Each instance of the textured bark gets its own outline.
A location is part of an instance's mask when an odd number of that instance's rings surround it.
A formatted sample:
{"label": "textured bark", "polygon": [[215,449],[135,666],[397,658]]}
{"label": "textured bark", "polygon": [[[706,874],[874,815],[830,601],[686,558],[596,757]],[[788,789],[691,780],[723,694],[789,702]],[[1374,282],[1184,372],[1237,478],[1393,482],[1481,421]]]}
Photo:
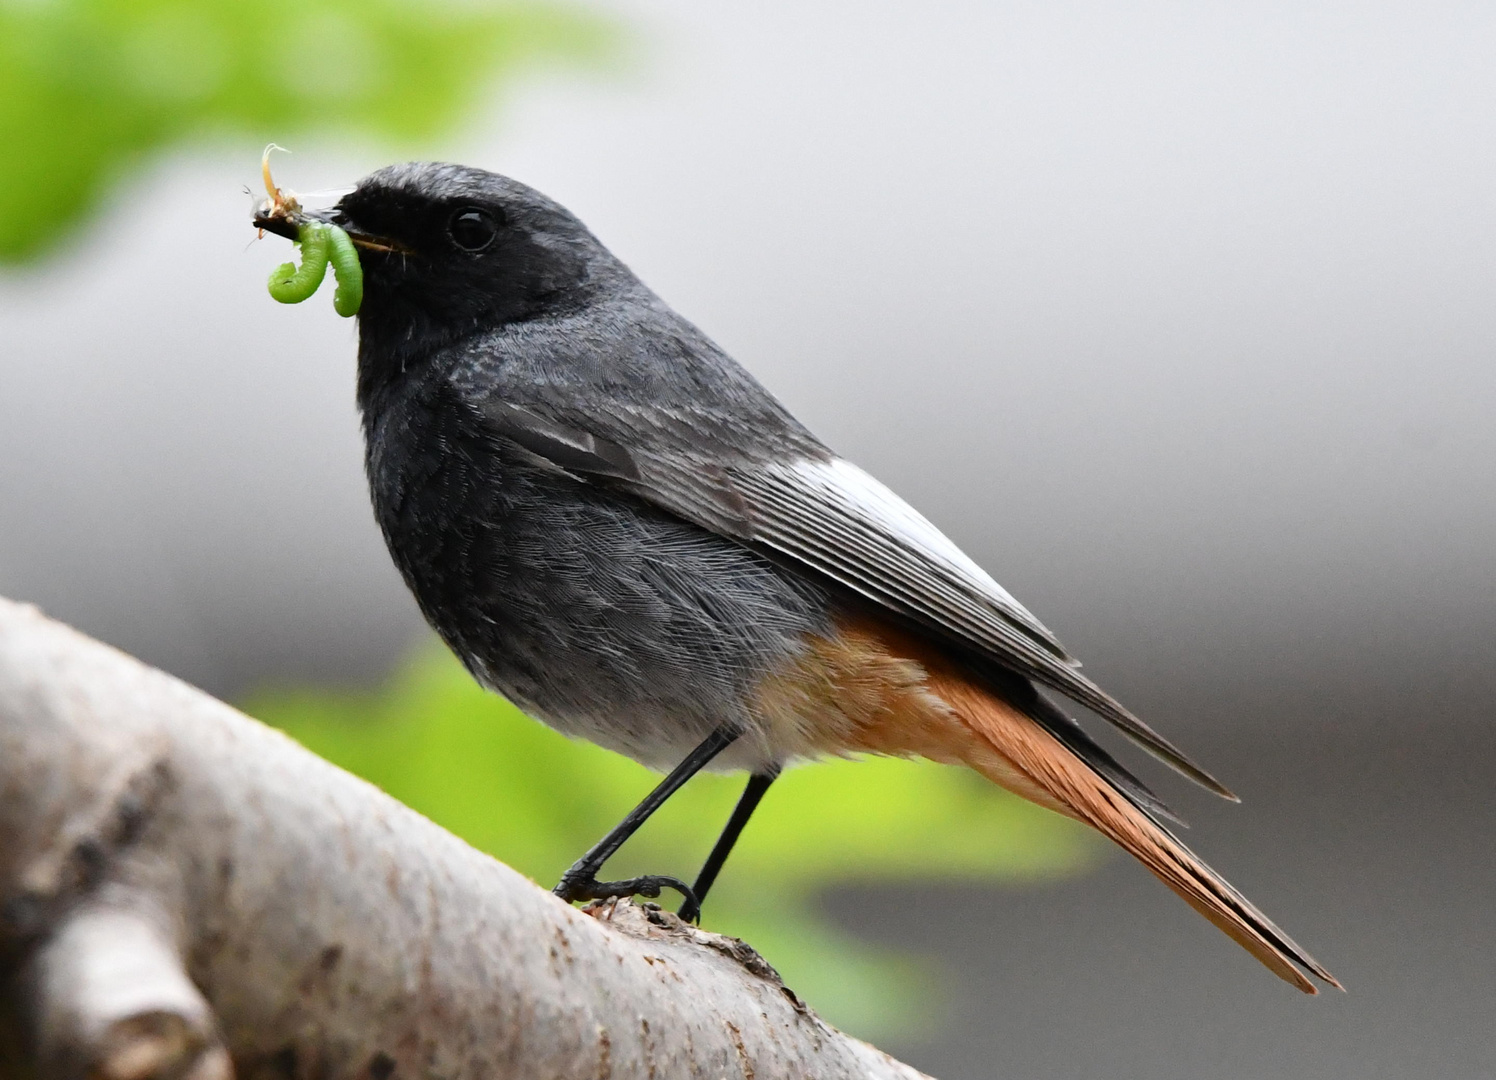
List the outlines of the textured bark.
{"label": "textured bark", "polygon": [[916,1077],[920,1074],[821,1022],[748,947],[682,924],[668,913],[626,902],[578,911],[364,783],[203,693],[12,602],[0,602],[0,1074],[17,1077],[206,1080],[240,1077],[406,1077],[641,1078]]}

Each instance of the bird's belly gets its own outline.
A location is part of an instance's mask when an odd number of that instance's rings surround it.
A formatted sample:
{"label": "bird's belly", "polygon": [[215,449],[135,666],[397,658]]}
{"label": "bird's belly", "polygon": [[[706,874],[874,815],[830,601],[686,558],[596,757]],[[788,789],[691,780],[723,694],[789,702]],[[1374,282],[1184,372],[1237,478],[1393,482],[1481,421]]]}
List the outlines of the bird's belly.
{"label": "bird's belly", "polygon": [[[819,587],[733,541],[670,516],[629,496],[511,461],[502,478],[462,478],[444,469],[421,484],[405,484],[400,506],[375,506],[391,550],[429,621],[481,682],[563,733],[588,739],[655,768],[669,768],[724,722],[738,725],[746,734],[717,764],[729,768],[756,767],[784,757],[755,707],[755,687],[806,651],[807,641],[830,630],[829,601]],[[466,496],[454,509],[453,492]]]}

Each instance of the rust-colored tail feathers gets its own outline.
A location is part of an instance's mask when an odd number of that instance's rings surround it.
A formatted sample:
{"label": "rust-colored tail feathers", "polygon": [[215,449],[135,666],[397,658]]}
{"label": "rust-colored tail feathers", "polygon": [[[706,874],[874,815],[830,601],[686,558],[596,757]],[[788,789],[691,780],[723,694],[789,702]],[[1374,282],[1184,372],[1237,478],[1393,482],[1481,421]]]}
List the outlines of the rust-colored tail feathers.
{"label": "rust-colored tail feathers", "polygon": [[882,620],[864,616],[845,620],[836,636],[821,643],[805,682],[792,698],[830,694],[843,714],[855,715],[859,722],[826,734],[821,750],[922,756],[950,763],[963,763],[1015,793],[1093,827],[1131,853],[1171,889],[1280,977],[1309,995],[1318,991],[1306,973],[1342,990],[1340,982],[1188,848],[1164,824],[1173,815],[1151,791],[1022,678],[994,670],[983,676],[936,645]]}
{"label": "rust-colored tail feathers", "polygon": [[967,764],[1005,787],[1096,828],[1136,857],[1166,885],[1281,978],[1308,994],[1318,993],[1305,971],[1342,990],[1333,976],[1150,814],[1095,770],[1033,718],[937,660],[929,666],[929,686],[980,739],[975,752],[967,750]]}

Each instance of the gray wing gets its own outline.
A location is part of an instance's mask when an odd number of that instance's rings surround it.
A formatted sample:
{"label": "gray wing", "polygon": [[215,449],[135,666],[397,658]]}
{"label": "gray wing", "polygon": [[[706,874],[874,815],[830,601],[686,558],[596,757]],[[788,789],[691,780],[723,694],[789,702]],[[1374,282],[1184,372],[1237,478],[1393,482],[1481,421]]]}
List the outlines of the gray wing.
{"label": "gray wing", "polygon": [[[1051,632],[916,510],[865,471],[829,453],[766,461],[735,451],[718,454],[701,445],[699,427],[690,441],[663,439],[659,450],[634,447],[504,402],[489,400],[481,408],[493,431],[574,476],[609,480],[688,520],[795,561],[863,597],[1089,707],[1181,773],[1226,799],[1236,796],[1082,674]],[[648,426],[665,435],[657,415]]]}

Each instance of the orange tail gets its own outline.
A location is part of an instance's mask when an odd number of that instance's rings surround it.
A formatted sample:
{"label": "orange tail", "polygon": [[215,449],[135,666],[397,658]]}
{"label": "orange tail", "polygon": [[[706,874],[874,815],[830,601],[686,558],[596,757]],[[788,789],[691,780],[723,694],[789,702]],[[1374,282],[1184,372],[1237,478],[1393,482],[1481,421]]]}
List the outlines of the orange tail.
{"label": "orange tail", "polygon": [[[879,620],[855,619],[841,625],[834,649],[854,659],[841,661],[847,670],[868,671],[871,656],[914,668],[914,678],[888,679],[888,691],[877,698],[885,707],[870,711],[849,744],[839,741],[826,749],[849,749],[896,755],[917,754],[943,761],[963,763],[1027,799],[1088,824],[1130,852],[1171,889],[1277,975],[1309,995],[1318,992],[1305,971],[1340,989],[1342,984],[1160,823],[1167,810],[1098,748],[1077,732],[1070,747],[1052,731],[1067,733],[1063,714],[1048,715],[1045,701],[1035,700],[1033,717],[976,680],[930,645]],[[856,684],[824,656],[828,686]]]}
{"label": "orange tail", "polygon": [[[1035,800],[1090,825],[1126,849],[1176,893],[1281,978],[1310,995],[1318,991],[1300,968],[1338,988],[1344,988],[1329,972],[1163,826],[1140,809],[1036,721],[954,671],[930,670],[929,686],[986,745],[966,763],[998,783],[1033,799],[1032,788],[1038,786],[1046,797]],[[1013,783],[1015,770],[1027,783]]]}

